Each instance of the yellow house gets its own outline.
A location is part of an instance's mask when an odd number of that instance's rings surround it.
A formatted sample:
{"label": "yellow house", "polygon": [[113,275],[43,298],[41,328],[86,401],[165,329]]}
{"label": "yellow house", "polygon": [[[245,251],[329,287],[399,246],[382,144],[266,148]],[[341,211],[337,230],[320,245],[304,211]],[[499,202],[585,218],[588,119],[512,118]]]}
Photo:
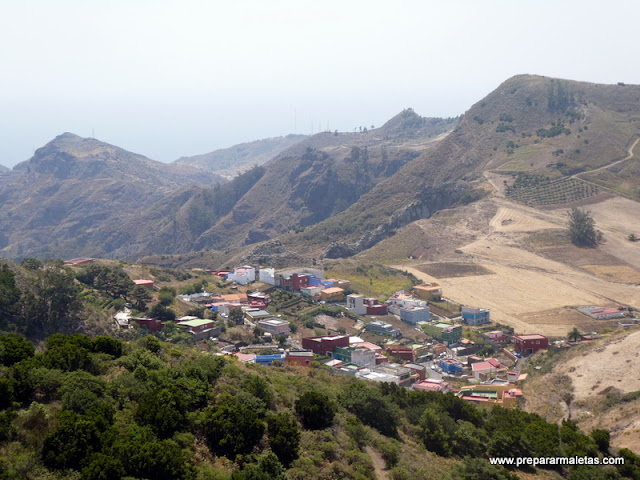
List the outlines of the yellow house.
{"label": "yellow house", "polygon": [[472,385],[461,388],[457,396],[471,402],[480,403],[499,404],[506,408],[513,408],[517,405],[517,400],[522,397],[522,391],[511,384],[482,384],[478,385]]}
{"label": "yellow house", "polygon": [[419,298],[426,300],[440,300],[442,296],[442,287],[437,283],[433,282],[429,284],[424,284],[418,285],[413,287],[412,293]]}
{"label": "yellow house", "polygon": [[337,287],[328,288],[320,292],[320,298],[322,301],[329,302],[340,301],[344,299],[344,289]]}

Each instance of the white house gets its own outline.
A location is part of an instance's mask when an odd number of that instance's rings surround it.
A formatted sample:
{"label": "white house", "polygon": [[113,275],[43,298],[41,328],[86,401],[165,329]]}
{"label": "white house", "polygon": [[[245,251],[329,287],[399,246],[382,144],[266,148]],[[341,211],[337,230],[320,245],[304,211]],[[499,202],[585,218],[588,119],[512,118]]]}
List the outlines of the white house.
{"label": "white house", "polygon": [[264,283],[275,286],[276,284],[275,273],[275,269],[273,268],[266,268],[260,267],[259,270],[259,280]]}
{"label": "white house", "polygon": [[239,284],[244,285],[255,281],[255,268],[250,266],[244,266],[235,268],[231,273],[226,276],[227,281],[233,281]]}
{"label": "white house", "polygon": [[351,294],[346,297],[347,304],[346,302],[346,308],[353,313],[357,315],[366,315],[366,306],[364,302],[364,296],[356,294]]}

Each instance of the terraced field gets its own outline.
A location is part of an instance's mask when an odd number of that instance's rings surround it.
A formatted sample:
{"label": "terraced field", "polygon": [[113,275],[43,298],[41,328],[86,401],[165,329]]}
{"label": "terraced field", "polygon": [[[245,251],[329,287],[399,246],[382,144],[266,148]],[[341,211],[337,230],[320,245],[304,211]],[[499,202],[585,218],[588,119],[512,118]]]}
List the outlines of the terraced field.
{"label": "terraced field", "polygon": [[530,186],[520,185],[508,189],[505,193],[508,198],[530,206],[555,205],[563,204],[581,200],[597,195],[600,191],[599,186],[579,180],[575,178],[566,178],[560,180],[539,184],[534,184]]}

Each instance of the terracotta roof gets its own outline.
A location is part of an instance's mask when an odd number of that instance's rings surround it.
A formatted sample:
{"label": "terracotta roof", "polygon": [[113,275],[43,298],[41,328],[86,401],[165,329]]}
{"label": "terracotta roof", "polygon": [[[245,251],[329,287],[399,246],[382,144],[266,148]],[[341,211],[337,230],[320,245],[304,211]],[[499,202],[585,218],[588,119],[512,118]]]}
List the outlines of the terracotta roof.
{"label": "terracotta roof", "polygon": [[323,290],[324,293],[329,293],[327,294],[336,293],[343,293],[344,291],[344,289],[338,287],[334,287],[332,288],[328,288]]}

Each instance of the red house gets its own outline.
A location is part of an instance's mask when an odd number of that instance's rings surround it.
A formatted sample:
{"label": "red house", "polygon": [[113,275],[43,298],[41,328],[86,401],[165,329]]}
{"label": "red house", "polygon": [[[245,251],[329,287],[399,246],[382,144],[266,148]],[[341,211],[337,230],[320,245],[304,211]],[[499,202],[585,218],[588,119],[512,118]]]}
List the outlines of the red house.
{"label": "red house", "polygon": [[335,336],[306,337],[302,338],[302,348],[309,350],[319,355],[329,356],[333,357],[333,351],[335,347],[342,347],[344,348],[349,346],[349,336],[337,335]]}
{"label": "red house", "polygon": [[394,345],[390,345],[385,347],[387,352],[393,357],[397,357],[409,362],[414,362],[415,358],[414,352],[412,348],[408,346]]}
{"label": "red house", "polygon": [[131,317],[130,320],[136,323],[141,326],[145,327],[151,332],[156,332],[161,330],[166,325],[158,319],[146,318],[139,318]]}
{"label": "red house", "polygon": [[85,258],[78,258],[70,260],[64,261],[64,265],[73,265],[73,266],[77,265],[90,264],[94,263],[95,259]]}
{"label": "red house", "polygon": [[539,350],[548,348],[548,338],[539,334],[530,334],[528,335],[517,335],[512,337],[513,344],[516,352],[522,355],[529,355],[535,353]]}
{"label": "red house", "polygon": [[310,276],[306,274],[299,275],[296,273],[286,276],[281,276],[279,280],[280,288],[289,291],[300,291],[301,288],[309,286]]}
{"label": "red house", "polygon": [[380,304],[376,298],[366,298],[362,301],[366,307],[366,315],[384,315],[388,314],[387,309],[388,308],[386,304]]}
{"label": "red house", "polygon": [[138,286],[142,286],[148,289],[153,289],[154,287],[154,282],[153,280],[143,279],[136,279],[135,281],[134,279],[134,284]]}

